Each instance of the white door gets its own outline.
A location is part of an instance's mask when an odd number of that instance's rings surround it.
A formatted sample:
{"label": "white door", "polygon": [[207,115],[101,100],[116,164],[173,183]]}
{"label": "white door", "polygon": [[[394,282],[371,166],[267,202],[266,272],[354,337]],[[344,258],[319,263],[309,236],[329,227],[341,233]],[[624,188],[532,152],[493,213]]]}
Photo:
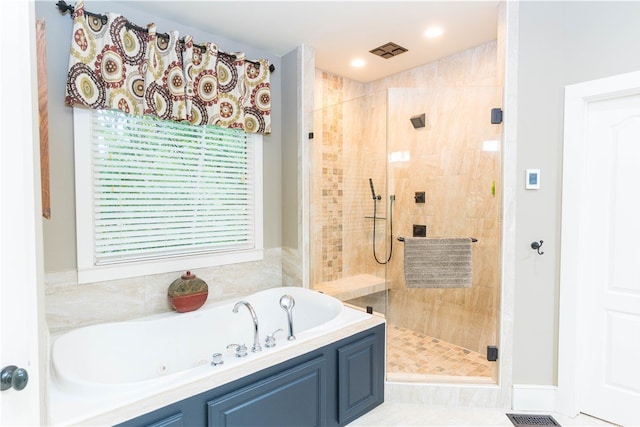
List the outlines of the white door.
{"label": "white door", "polygon": [[640,223],[640,178],[640,95],[631,95],[613,99],[593,102],[588,105],[586,150],[588,151],[582,209],[590,213],[584,216],[584,232],[591,236],[591,243],[583,253],[584,302],[581,315],[587,335],[582,343],[584,357],[580,359],[580,369],[584,378],[581,411],[608,420],[625,425],[640,425]]}
{"label": "white door", "polygon": [[[575,356],[576,374],[574,381],[577,411],[623,425],[640,425],[640,303],[640,178],[640,74],[637,78],[628,89],[605,89],[608,93],[583,98],[580,108],[583,121],[581,126],[582,137],[571,141],[565,133],[565,163],[563,197],[563,227],[575,231],[573,238],[563,230],[563,251],[562,270],[575,270],[574,277],[561,276],[561,287],[567,286],[570,279],[574,288],[577,339]],[[560,359],[559,370],[568,368]],[[561,311],[570,307],[566,302],[561,305]],[[560,348],[564,344],[561,334]]]}
{"label": "white door", "polygon": [[35,165],[39,158],[37,147],[37,121],[34,129],[33,90],[35,86],[30,72],[35,66],[32,60],[35,49],[34,34],[33,3],[18,1],[3,2],[0,20],[0,308],[1,333],[0,352],[0,369],[13,365],[26,370],[29,376],[26,386],[21,392],[11,388],[0,392],[0,425],[42,425],[46,423],[43,394],[45,389],[43,385],[46,360],[46,346],[42,344],[47,331],[43,321],[42,271],[40,249],[41,224],[39,187]]}

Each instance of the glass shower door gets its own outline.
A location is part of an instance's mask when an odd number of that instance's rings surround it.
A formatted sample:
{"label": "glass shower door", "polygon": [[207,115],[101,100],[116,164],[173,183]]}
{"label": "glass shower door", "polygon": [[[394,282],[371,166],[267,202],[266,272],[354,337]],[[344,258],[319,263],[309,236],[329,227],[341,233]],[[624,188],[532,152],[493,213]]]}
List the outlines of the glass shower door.
{"label": "glass shower door", "polygon": [[384,314],[386,309],[386,292],[387,286],[385,262],[389,256],[390,246],[389,222],[390,196],[387,190],[387,161],[386,136],[387,132],[386,91],[342,102],[337,95],[337,101],[314,112],[314,137],[311,149],[311,205],[310,278],[311,288],[334,296],[349,304]]}
{"label": "glass shower door", "polygon": [[[395,252],[388,269],[387,350],[387,379],[402,381],[470,381],[476,383],[494,383],[497,377],[497,363],[487,361],[487,347],[497,345],[498,307],[500,287],[501,173],[500,139],[501,125],[490,124],[489,111],[496,105],[500,105],[501,86],[442,86],[430,88],[405,88],[389,89],[388,108],[389,187],[396,196],[394,231],[395,236],[411,237],[414,225],[426,227],[426,238],[476,238],[477,242],[471,243],[472,287],[451,287],[409,286],[405,283],[403,246]],[[425,126],[416,128],[411,124],[410,117],[423,113],[425,117]],[[415,198],[418,192],[425,192],[424,203]]]}

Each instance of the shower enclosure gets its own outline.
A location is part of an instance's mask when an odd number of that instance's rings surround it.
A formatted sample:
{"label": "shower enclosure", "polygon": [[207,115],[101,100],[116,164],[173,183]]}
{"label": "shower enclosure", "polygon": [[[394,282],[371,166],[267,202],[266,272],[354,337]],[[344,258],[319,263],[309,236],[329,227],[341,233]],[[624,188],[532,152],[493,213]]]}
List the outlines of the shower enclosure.
{"label": "shower enclosure", "polygon": [[[498,334],[501,170],[500,145],[501,126],[490,122],[490,110],[501,103],[502,88],[496,85],[438,85],[422,88],[390,88],[345,100],[345,88],[336,86],[340,78],[323,75],[322,106],[314,112],[314,136],[311,149],[311,287],[333,295],[348,303],[372,309],[386,316],[388,326],[387,347],[387,380],[428,381],[496,382],[497,363],[488,359],[488,349],[497,345]],[[426,227],[426,237],[467,237],[477,239],[472,245],[472,286],[468,288],[407,288],[404,279],[404,245],[398,238],[413,236],[414,225]],[[410,118],[424,114],[424,127],[414,127]]]}

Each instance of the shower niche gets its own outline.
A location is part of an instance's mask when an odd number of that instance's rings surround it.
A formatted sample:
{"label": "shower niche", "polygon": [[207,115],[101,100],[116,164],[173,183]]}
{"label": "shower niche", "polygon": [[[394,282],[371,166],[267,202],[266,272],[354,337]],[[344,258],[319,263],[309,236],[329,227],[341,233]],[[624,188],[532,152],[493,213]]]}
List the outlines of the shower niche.
{"label": "shower niche", "polygon": [[[498,346],[498,313],[500,289],[501,169],[500,144],[484,144],[485,140],[499,141],[503,125],[490,123],[490,110],[501,103],[502,89],[496,69],[496,42],[491,42],[414,70],[369,84],[355,82],[316,70],[314,124],[314,140],[310,155],[311,230],[310,249],[310,287],[336,296],[344,301],[364,308],[369,306],[386,317],[388,329],[386,375],[390,381],[492,383],[497,381],[497,362],[487,360],[487,348]],[[405,283],[403,238],[414,236],[433,238],[474,238],[471,251],[472,285],[468,288],[408,288]],[[479,67],[486,73],[482,77],[472,71]],[[422,127],[422,113],[416,119],[416,112],[423,112],[426,124]],[[485,151],[486,146],[498,147],[498,151]]]}

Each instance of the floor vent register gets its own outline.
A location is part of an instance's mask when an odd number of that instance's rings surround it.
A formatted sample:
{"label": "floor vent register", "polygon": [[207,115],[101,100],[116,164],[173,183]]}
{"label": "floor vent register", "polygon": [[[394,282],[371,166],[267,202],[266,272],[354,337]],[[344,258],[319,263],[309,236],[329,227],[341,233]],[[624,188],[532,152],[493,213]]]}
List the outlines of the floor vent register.
{"label": "floor vent register", "polygon": [[545,426],[561,426],[552,416],[548,415],[517,414],[506,414],[515,427]]}

